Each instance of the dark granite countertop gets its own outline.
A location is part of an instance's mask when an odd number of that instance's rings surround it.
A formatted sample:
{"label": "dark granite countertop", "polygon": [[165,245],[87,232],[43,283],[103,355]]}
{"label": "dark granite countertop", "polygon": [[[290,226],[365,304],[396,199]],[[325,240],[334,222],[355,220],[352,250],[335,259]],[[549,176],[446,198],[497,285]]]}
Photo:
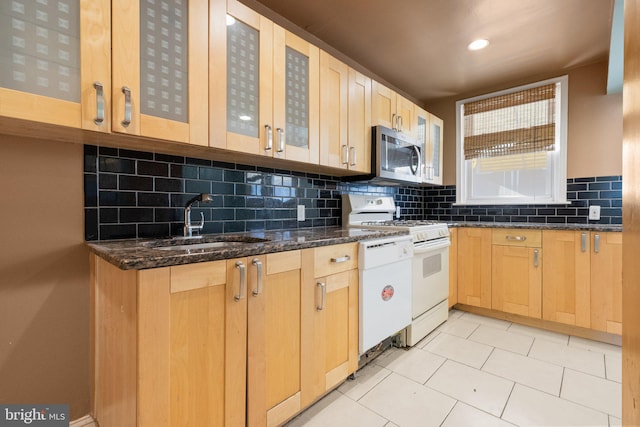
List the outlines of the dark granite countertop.
{"label": "dark granite countertop", "polygon": [[[91,251],[123,270],[137,270],[178,265],[234,258],[346,243],[397,235],[408,234],[404,231],[372,230],[331,227],[284,231],[235,233],[231,234],[212,234],[194,238],[134,239],[86,242]],[[213,244],[212,247],[195,249],[183,247],[195,244]]]}
{"label": "dark granite countertop", "polygon": [[608,232],[622,232],[622,225],[618,224],[568,224],[564,223],[560,224],[550,223],[521,223],[487,222],[452,222],[447,224],[450,227],[469,227],[492,228],[522,228],[529,229],[552,230],[576,230]]}

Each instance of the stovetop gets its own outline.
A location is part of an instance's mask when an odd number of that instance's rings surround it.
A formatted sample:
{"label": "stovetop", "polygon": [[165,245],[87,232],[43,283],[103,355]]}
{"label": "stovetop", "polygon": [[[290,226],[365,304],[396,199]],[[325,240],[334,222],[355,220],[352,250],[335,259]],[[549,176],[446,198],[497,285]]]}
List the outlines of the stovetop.
{"label": "stovetop", "polygon": [[367,221],[360,222],[362,226],[378,226],[401,227],[410,227],[429,226],[442,223],[433,221],[423,220],[412,220],[393,219],[389,220]]}

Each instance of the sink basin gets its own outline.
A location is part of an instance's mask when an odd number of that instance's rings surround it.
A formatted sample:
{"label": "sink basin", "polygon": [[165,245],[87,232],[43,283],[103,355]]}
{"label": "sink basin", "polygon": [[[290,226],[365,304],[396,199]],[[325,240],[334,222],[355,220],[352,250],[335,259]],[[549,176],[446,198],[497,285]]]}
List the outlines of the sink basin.
{"label": "sink basin", "polygon": [[199,250],[203,250],[230,247],[237,247],[259,243],[267,242],[270,240],[261,238],[245,236],[204,236],[192,238],[176,238],[169,240],[151,242],[145,245],[157,250],[168,251]]}
{"label": "sink basin", "polygon": [[178,250],[194,250],[203,249],[220,248],[232,246],[241,246],[247,244],[251,242],[225,241],[215,241],[217,242],[201,243],[197,243],[181,245],[163,246],[155,247],[154,249],[169,251]]}

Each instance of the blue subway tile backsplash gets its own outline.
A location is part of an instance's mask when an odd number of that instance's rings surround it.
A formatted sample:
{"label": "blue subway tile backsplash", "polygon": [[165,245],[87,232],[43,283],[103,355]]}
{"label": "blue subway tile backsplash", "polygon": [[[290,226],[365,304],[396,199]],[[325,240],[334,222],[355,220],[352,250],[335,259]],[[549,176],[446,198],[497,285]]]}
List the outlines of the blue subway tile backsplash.
{"label": "blue subway tile backsplash", "polygon": [[[442,221],[518,222],[580,224],[596,223],[601,224],[622,224],[622,176],[605,176],[601,177],[571,178],[567,180],[567,205],[529,205],[507,206],[503,205],[489,206],[485,205],[479,206],[456,206],[444,197],[452,197],[455,202],[455,186],[445,186],[427,190],[425,197],[427,219]],[[588,208],[591,204],[601,206],[601,219],[597,221],[588,221]]]}
{"label": "blue subway tile backsplash", "polygon": [[[405,219],[421,219],[425,217],[424,189],[407,187],[384,187],[355,183],[343,183],[338,177],[220,162],[202,159],[87,145],[84,149],[85,233],[86,240],[156,237],[164,237],[181,234],[184,217],[183,206],[195,193],[210,193],[214,195],[212,202],[196,204],[191,213],[196,220],[202,211],[205,219],[204,233],[222,233],[336,226],[341,224],[341,194],[345,192],[392,195],[401,209]],[[301,222],[296,219],[297,205],[304,205],[306,220]]]}
{"label": "blue subway tile backsplash", "polygon": [[[522,222],[549,223],[588,223],[588,206],[596,204],[602,206],[600,224],[620,224],[622,219],[622,176],[610,176],[567,179],[568,205],[456,206],[456,186],[446,186],[422,188],[408,186],[386,187],[360,183],[344,182],[338,177],[237,164],[155,153],[86,145],[84,150],[85,240],[160,237],[178,235],[182,232],[183,206],[195,193],[210,193],[214,195],[212,202],[196,204],[192,212],[194,220],[203,212],[205,219],[204,233],[222,233],[336,226],[341,225],[341,193],[352,193],[393,196],[403,219],[427,219],[445,221]],[[296,220],[297,204],[306,206],[306,220],[301,222]]]}

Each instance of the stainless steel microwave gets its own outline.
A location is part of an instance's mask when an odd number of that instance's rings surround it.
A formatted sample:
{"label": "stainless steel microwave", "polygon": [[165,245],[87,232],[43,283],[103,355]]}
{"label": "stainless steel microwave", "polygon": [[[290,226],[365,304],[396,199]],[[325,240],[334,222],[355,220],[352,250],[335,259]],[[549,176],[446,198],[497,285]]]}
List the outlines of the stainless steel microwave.
{"label": "stainless steel microwave", "polygon": [[399,132],[382,126],[373,126],[372,131],[371,174],[345,177],[346,181],[364,181],[384,185],[422,184],[422,161],[423,157],[422,148],[418,143]]}

